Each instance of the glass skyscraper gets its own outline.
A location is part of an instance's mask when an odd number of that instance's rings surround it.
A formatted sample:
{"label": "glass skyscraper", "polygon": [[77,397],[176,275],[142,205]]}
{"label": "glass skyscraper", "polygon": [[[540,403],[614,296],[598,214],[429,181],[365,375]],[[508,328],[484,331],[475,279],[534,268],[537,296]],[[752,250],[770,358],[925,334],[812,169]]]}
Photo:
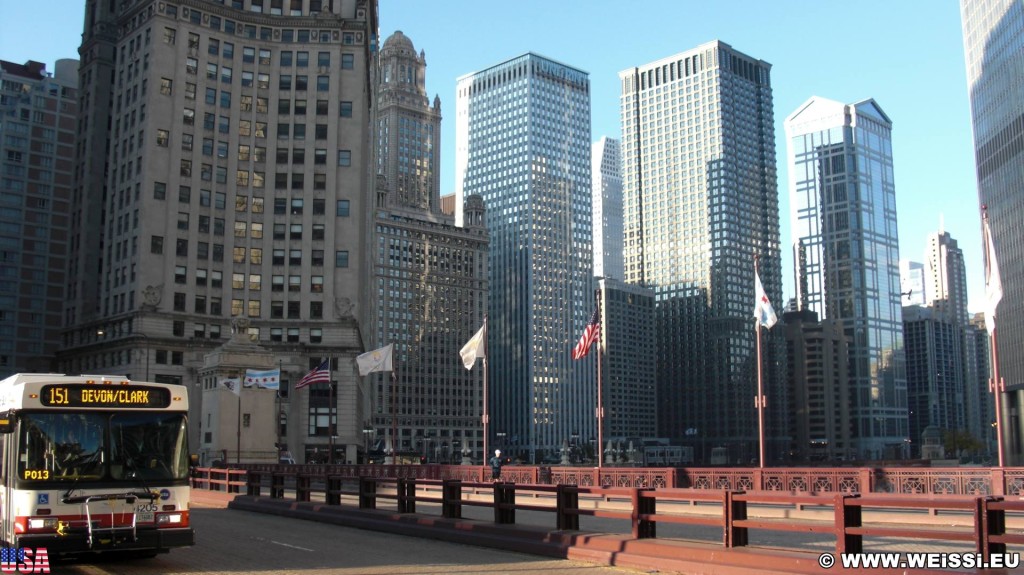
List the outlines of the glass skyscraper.
{"label": "glass skyscraper", "polygon": [[592,198],[594,242],[594,274],[598,277],[622,279],[624,274],[623,265],[623,243],[622,188],[620,144],[619,140],[603,136],[591,146],[591,172],[593,192]]}
{"label": "glass skyscraper", "polygon": [[[698,435],[710,446],[726,448],[729,462],[756,460],[758,453],[757,413],[754,407],[757,372],[754,317],[754,257],[760,257],[760,276],[770,299],[780,307],[779,228],[770,65],[739,52],[716,40],[682,53],[620,72],[625,281],[653,288],[655,295],[659,434],[681,444]],[[781,338],[768,335],[763,362],[768,409],[766,423],[769,457],[774,460],[789,448],[785,411],[788,401],[780,383]]]}
{"label": "glass skyscraper", "polygon": [[1001,273],[1003,296],[998,308],[998,342],[1000,374],[1006,385],[1006,401],[1001,402],[1004,411],[1003,440],[1006,449],[1006,465],[1021,465],[1024,461],[1024,427],[1021,417],[1013,414],[1024,412],[1024,355],[1017,350],[1024,349],[1024,225],[1020,216],[1024,208],[1024,116],[1024,5],[1019,0],[961,0],[961,8],[968,87],[971,103],[977,170],[979,202],[988,208],[995,252]]}
{"label": "glass skyscraper", "polygon": [[845,456],[855,459],[888,459],[906,456],[908,434],[907,387],[904,356],[897,221],[891,140],[891,121],[872,99],[849,105],[813,96],[786,119],[791,217],[798,309],[815,311],[822,320],[837,320],[850,338],[850,394],[851,452]]}
{"label": "glass skyscraper", "polygon": [[490,236],[489,267],[488,365],[491,445],[530,461],[552,454],[575,433],[579,437],[595,436],[595,354],[574,362],[570,352],[594,310],[592,248],[590,160],[590,87],[588,73],[531,52],[458,79],[456,102],[456,225],[463,225],[465,196],[480,194],[486,208],[485,224]]}

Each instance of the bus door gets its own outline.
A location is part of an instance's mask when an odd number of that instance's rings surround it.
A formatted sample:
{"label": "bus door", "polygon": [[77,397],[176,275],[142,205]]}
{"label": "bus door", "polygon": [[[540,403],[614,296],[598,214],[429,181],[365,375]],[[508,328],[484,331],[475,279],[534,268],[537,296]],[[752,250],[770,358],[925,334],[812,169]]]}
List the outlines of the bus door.
{"label": "bus door", "polygon": [[[11,493],[15,483],[17,466],[15,461],[17,452],[16,444],[17,434],[8,428],[13,426],[13,417],[8,424],[0,424],[0,542],[9,543],[14,540],[13,525],[12,500]],[[0,416],[2,420],[9,416]]]}

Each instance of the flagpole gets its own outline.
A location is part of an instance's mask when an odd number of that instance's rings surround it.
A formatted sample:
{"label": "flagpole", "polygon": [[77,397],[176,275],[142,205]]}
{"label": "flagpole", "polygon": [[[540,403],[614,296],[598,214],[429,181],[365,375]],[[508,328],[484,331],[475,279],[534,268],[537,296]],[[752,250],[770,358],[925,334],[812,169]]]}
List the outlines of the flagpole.
{"label": "flagpole", "polygon": [[333,381],[328,381],[329,391],[328,432],[329,430],[329,448],[328,465],[334,465],[334,436],[336,432],[336,425],[335,421],[336,413],[336,402],[334,390],[334,385]]}
{"label": "flagpole", "polygon": [[242,385],[240,380],[239,387],[239,392],[237,395],[236,441],[236,465],[240,465],[241,426],[241,391]]}
{"label": "flagpole", "polygon": [[[758,410],[758,431],[759,453],[759,467],[764,468],[765,459],[764,430],[764,416],[765,398],[763,394],[762,361],[761,338],[761,323],[759,318],[755,318],[756,362],[757,360],[757,396],[755,400],[755,404]],[[758,269],[758,259],[755,254],[754,261],[755,276],[757,275]]]}
{"label": "flagpole", "polygon": [[[1004,390],[1004,383],[1000,375],[998,355],[997,330],[995,319],[995,310],[993,305],[992,309],[985,310],[987,314],[991,314],[992,318],[987,318],[991,324],[990,342],[992,363],[992,377],[989,382],[990,391],[994,394],[994,401],[998,466],[1001,468],[1005,465],[1002,426],[1002,394]],[[991,236],[991,231],[988,220],[987,206],[982,205],[983,223],[983,236],[985,256],[986,276],[986,292],[990,290],[991,275],[998,276],[998,272],[992,273],[995,258],[994,247]],[[1001,292],[1001,280],[995,277],[994,281],[1000,283],[997,289]],[[986,293],[987,298],[992,294]]]}
{"label": "flagpole", "polygon": [[[596,412],[598,439],[597,448],[598,469],[603,468],[603,419],[604,415],[602,385],[602,349],[601,340],[604,336],[606,332],[602,331],[598,336],[597,345],[597,407]],[[595,292],[596,305],[600,308],[600,287]],[[600,309],[599,311],[599,322],[600,320]]]}
{"label": "flagpole", "polygon": [[398,385],[397,376],[397,368],[393,366],[391,374],[392,385],[391,402],[391,425],[392,423],[391,436],[392,443],[391,450],[392,464],[397,464],[397,458],[398,445],[397,434],[397,404],[396,397]]}
{"label": "flagpole", "polygon": [[483,319],[483,413],[480,421],[483,425],[483,456],[480,460],[480,465],[483,466],[487,465],[487,454],[490,453],[487,449],[487,436],[490,425],[490,414],[487,410],[487,316],[484,314]]}

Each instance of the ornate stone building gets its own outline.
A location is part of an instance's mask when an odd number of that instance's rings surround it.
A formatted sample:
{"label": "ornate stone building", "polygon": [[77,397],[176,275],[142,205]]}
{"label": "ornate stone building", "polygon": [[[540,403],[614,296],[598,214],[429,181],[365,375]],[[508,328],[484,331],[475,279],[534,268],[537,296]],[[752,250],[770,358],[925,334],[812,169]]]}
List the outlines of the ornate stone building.
{"label": "ornate stone building", "polygon": [[425,57],[422,51],[417,54],[410,39],[398,31],[384,42],[379,59],[377,102],[378,171],[372,254],[375,265],[374,288],[370,304],[373,315],[372,348],[395,343],[393,379],[386,373],[374,373],[368,377],[374,384],[372,415],[363,425],[380,448],[390,447],[406,457],[422,457],[429,461],[460,462],[462,449],[468,449],[477,463],[482,457],[483,370],[479,365],[468,371],[462,367],[459,350],[481,326],[488,303],[487,258],[488,238],[484,223],[484,206],[480,196],[468,197],[463,207],[468,215],[463,227],[456,227],[453,216],[442,213],[439,186],[441,101],[435,95],[432,105],[425,92]]}

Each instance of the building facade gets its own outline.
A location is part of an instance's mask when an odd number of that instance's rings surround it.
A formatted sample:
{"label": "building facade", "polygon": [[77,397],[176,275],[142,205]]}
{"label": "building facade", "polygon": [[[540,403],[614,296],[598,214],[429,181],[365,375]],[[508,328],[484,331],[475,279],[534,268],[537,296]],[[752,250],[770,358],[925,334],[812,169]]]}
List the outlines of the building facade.
{"label": "building facade", "polygon": [[595,365],[593,355],[573,362],[570,351],[594,310],[592,251],[590,152],[590,85],[587,73],[536,54],[528,53],[456,80],[456,222],[464,226],[466,197],[478,193],[485,203],[489,246],[488,361],[490,432],[501,439],[508,454],[532,462],[555,455],[573,431],[587,435],[595,431]]}
{"label": "building facade", "polygon": [[963,345],[964,332],[963,326],[950,319],[942,307],[914,307],[904,308],[903,313],[908,392],[910,457],[921,457],[922,432],[930,426],[942,432],[966,431],[964,350]]}
{"label": "building facade", "polygon": [[[658,410],[659,435],[679,444],[687,440],[687,430],[698,430],[709,445],[727,450],[729,462],[756,460],[759,451],[757,413],[754,407],[757,373],[754,320],[754,257],[760,257],[760,276],[770,299],[781,307],[779,227],[770,64],[739,52],[716,40],[682,53],[620,72],[625,282],[652,288],[656,295]],[[790,441],[782,429],[788,400],[781,385],[782,340],[768,333],[763,362],[768,409],[766,416],[769,458],[776,460],[788,449]]]}
{"label": "building facade", "polygon": [[653,290],[610,278],[603,278],[598,281],[601,299],[602,391],[605,414],[603,437],[629,440],[656,437],[657,431],[656,418],[658,402],[655,382],[656,368],[656,350],[654,324],[655,299]]}
{"label": "building facade", "polygon": [[808,309],[783,313],[782,326],[787,356],[787,382],[790,387],[793,444],[788,459],[793,462],[822,461],[833,462],[846,460],[853,450],[850,441],[850,413],[848,401],[849,340],[839,323],[833,320],[819,321],[816,313]]}
{"label": "building facade", "polygon": [[[62,369],[74,373],[124,372],[134,378],[186,384],[197,398],[199,387],[217,386],[215,379],[196,376],[206,354],[224,343],[230,333],[241,331],[274,354],[286,385],[329,356],[334,383],[292,393],[286,387],[282,421],[286,446],[295,454],[335,447],[335,461],[355,461],[363,442],[361,393],[352,359],[365,348],[358,326],[367,324],[369,198],[373,194],[371,118],[378,11],[374,0],[297,0],[285,12],[280,3],[259,0],[197,1],[139,0],[116,4],[87,0],[79,73],[81,110],[75,146],[76,172],[73,194]],[[201,448],[199,424],[191,430],[193,445]]]}
{"label": "building facade", "polygon": [[458,351],[481,326],[488,307],[487,239],[482,198],[470,195],[466,200],[464,227],[454,226],[454,217],[443,213],[439,191],[441,114],[439,97],[430,102],[425,91],[426,55],[416,52],[410,38],[396,31],[381,48],[377,116],[379,192],[374,214],[375,295],[370,304],[374,314],[373,348],[395,343],[395,378],[385,374],[370,374],[375,386],[370,427],[375,438],[392,438],[382,443],[407,456],[417,455],[430,462],[458,463],[466,449],[477,462],[487,459],[482,450],[483,369],[464,370]]}
{"label": "building facade", "polygon": [[603,135],[599,140],[593,143],[591,149],[592,206],[594,265],[594,276],[620,279],[624,278],[623,251],[622,187],[621,169],[620,141]]}
{"label": "building facade", "polygon": [[791,217],[798,307],[816,312],[822,320],[839,321],[850,340],[851,369],[850,394],[852,458],[866,460],[906,457],[908,433],[907,380],[904,359],[899,257],[890,120],[872,99],[849,105],[813,96],[786,119]]}
{"label": "building facade", "polygon": [[925,253],[925,265],[928,299],[928,305],[957,325],[965,326],[968,322],[966,270],[962,251],[958,246],[957,241],[947,232],[941,230],[928,235]]}
{"label": "building facade", "polygon": [[928,298],[927,283],[924,264],[917,262],[904,259],[900,261],[900,274],[901,296],[903,305],[908,306],[912,305],[923,306],[927,305],[930,300]]}
{"label": "building facade", "polygon": [[[970,97],[978,182],[978,201],[988,209],[996,258],[999,264],[1004,295],[998,307],[998,349],[1017,350],[1024,348],[1024,228],[1020,216],[1024,203],[1020,190],[1024,188],[1024,96],[1024,33],[1024,5],[1014,0],[960,0],[968,87]],[[1010,414],[1024,412],[1024,353],[1000,353],[998,372],[1005,383],[1006,394],[1003,402],[1005,465],[1024,465],[1024,421]]]}
{"label": "building facade", "polygon": [[3,269],[0,284],[0,379],[19,372],[56,372],[54,360],[61,342],[64,286],[68,247],[67,232],[72,186],[76,112],[77,108],[77,60],[57,60],[54,75],[47,72],[43,63],[30,61],[22,65],[0,60],[0,163],[0,260]]}

